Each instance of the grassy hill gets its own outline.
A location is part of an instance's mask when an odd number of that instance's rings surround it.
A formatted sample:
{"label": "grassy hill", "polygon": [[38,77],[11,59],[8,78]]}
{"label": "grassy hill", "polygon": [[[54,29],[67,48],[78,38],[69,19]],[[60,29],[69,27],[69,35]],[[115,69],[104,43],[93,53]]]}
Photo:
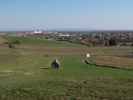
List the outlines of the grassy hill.
{"label": "grassy hill", "polygon": [[48,47],[68,47],[66,46],[71,47],[85,47],[79,44],[74,44],[67,42],[63,41],[49,40],[48,40],[44,38],[38,37],[39,38],[35,37],[7,37],[6,39],[10,41],[12,41],[19,40],[22,44],[29,45],[36,45]]}
{"label": "grassy hill", "polygon": [[[5,46],[0,46],[0,99],[3,100],[61,100],[132,100],[133,98],[132,93],[133,95],[133,80],[132,75],[133,77],[132,62],[132,58],[127,58],[124,56],[132,53],[132,47],[124,47],[120,48],[112,47],[108,48],[102,47],[89,48],[81,45],[64,42],[55,41],[51,40],[40,40],[33,38],[5,38],[8,39],[17,40],[21,41],[21,45],[17,45],[15,49],[11,49]],[[121,69],[117,69],[105,67],[99,67],[95,65],[88,65],[82,62],[87,51],[92,54],[92,59],[100,63],[104,60],[103,57],[105,56],[109,57],[104,59],[106,63],[119,56],[118,60],[125,59],[121,62],[128,61],[130,64],[130,70]],[[61,67],[60,70],[56,70],[52,69],[50,65],[52,60],[58,58],[61,63]],[[44,67],[48,67],[48,69],[41,69]],[[118,62],[115,60],[117,62],[111,61],[114,63]]]}

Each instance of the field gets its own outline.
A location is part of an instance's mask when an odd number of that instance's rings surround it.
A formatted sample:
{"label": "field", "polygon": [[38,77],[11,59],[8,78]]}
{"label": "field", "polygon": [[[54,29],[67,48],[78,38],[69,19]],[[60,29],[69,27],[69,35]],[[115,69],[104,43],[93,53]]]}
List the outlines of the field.
{"label": "field", "polygon": [[[19,40],[20,44],[15,46],[17,48],[10,48],[6,45],[0,45],[0,100],[133,100],[133,60],[132,56],[133,52],[133,47],[88,47],[81,45],[77,44],[73,44],[65,42],[50,40],[31,38],[24,38],[8,37],[1,40],[3,41],[9,40],[10,41],[15,40]],[[86,65],[83,61],[87,52],[91,53],[92,58],[91,59],[92,61],[101,66],[91,65]],[[61,67],[60,70],[56,70],[52,69],[50,65],[52,60],[56,59],[54,58],[58,58],[61,63]],[[113,66],[113,69],[107,66]],[[49,69],[41,69],[45,67]]]}

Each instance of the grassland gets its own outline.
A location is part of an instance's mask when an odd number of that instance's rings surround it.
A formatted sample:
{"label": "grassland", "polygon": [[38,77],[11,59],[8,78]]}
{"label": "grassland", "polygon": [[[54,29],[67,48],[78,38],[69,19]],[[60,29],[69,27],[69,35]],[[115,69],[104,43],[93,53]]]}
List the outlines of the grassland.
{"label": "grassland", "polygon": [[[15,49],[11,49],[4,45],[0,45],[0,100],[133,100],[133,69],[132,71],[133,63],[133,59],[127,56],[132,55],[133,47],[86,47],[81,45],[68,43],[66,42],[61,42],[50,40],[30,38],[19,38],[13,37],[15,38],[5,38],[11,41],[12,40],[18,40],[22,43],[19,45],[17,45]],[[93,61],[100,64],[111,65],[118,67],[122,67],[122,69],[118,69],[105,67],[100,67],[93,65],[87,65],[83,63],[84,56],[87,52],[91,53]],[[54,58],[58,58],[61,63],[61,70],[55,70],[50,68],[50,63]],[[49,67],[49,69],[40,69],[43,67]]]}

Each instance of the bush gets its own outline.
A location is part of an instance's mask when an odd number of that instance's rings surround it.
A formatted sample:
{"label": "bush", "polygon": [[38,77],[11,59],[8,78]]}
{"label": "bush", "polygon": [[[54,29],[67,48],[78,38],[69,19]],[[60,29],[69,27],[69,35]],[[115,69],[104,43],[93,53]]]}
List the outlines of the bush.
{"label": "bush", "polygon": [[8,43],[8,47],[11,48],[15,48],[14,44],[10,43]]}
{"label": "bush", "polygon": [[109,42],[109,46],[113,46],[117,45],[117,43],[115,39],[110,39]]}
{"label": "bush", "polygon": [[19,46],[20,42],[19,40],[12,41],[13,44],[18,44]]}

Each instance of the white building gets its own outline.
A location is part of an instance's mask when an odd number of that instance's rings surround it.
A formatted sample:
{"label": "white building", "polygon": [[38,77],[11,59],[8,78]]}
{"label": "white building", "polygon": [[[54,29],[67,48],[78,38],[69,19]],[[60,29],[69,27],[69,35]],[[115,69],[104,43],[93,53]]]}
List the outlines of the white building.
{"label": "white building", "polygon": [[57,35],[60,37],[70,37],[72,35],[68,34],[64,34],[60,33]]}
{"label": "white building", "polygon": [[44,32],[41,30],[36,30],[32,33],[35,34],[42,34]]}

